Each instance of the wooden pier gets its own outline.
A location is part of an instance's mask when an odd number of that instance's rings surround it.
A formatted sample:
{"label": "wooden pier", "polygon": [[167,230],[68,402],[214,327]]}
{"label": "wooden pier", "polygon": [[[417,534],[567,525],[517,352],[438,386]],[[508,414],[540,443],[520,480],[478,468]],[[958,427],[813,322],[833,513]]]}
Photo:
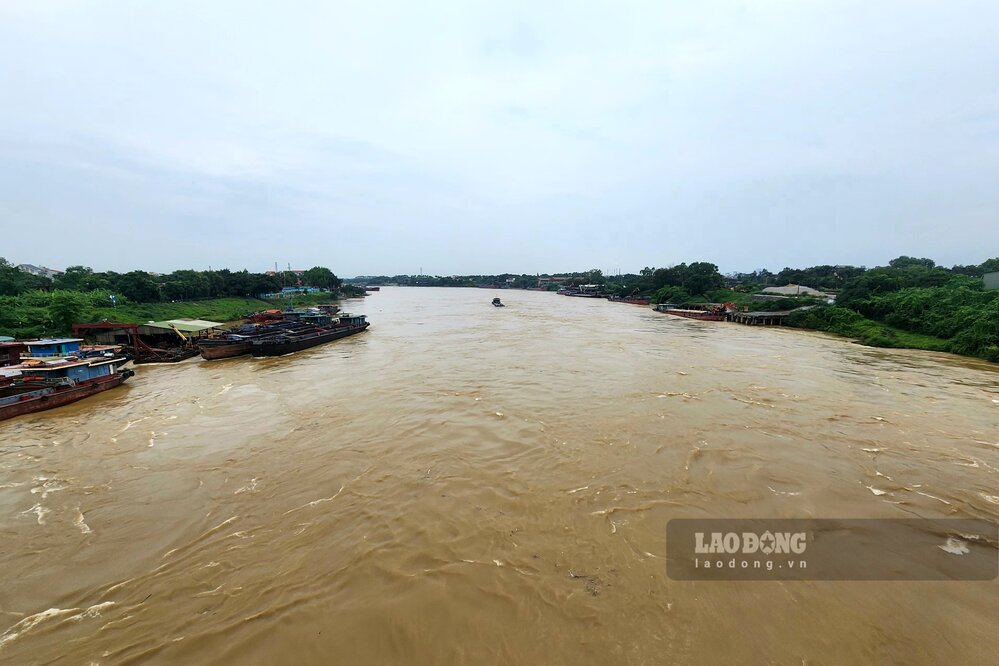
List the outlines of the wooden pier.
{"label": "wooden pier", "polygon": [[786,311],[782,312],[729,312],[726,316],[727,321],[737,322],[745,325],[760,326],[782,326],[790,313],[791,312]]}

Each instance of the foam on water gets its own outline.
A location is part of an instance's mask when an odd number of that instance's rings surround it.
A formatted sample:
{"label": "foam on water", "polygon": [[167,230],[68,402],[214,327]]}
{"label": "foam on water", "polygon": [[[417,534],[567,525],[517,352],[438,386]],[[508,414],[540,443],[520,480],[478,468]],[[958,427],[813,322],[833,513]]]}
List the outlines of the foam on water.
{"label": "foam on water", "polygon": [[970,552],[966,541],[953,537],[948,537],[945,544],[937,546],[940,549],[949,554],[956,555],[964,555]]}
{"label": "foam on water", "polygon": [[91,528],[86,524],[84,515],[78,506],[76,510],[77,515],[74,521],[74,525],[84,534],[91,534],[92,532]]}
{"label": "foam on water", "polygon": [[33,514],[36,516],[38,525],[46,525],[45,516],[51,511],[40,504],[36,504],[30,508],[20,513],[22,515]]}

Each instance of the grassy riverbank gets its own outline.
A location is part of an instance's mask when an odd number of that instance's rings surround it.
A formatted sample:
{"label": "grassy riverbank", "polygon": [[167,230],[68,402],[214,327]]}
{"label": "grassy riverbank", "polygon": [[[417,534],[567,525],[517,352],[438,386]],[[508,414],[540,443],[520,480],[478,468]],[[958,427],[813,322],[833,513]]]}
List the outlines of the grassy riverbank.
{"label": "grassy riverbank", "polygon": [[144,303],[121,302],[115,307],[111,307],[108,295],[99,291],[83,293],[60,291],[48,292],[36,291],[13,297],[0,297],[0,334],[18,338],[27,338],[69,334],[72,323],[96,322],[104,320],[126,323],[141,323],[153,320],[180,319],[202,319],[224,322],[241,319],[248,313],[264,309],[310,305],[335,300],[336,296],[327,292],[291,299],[264,300],[246,297],[231,297],[185,301]]}
{"label": "grassy riverbank", "polygon": [[152,320],[179,319],[201,319],[224,322],[243,318],[247,313],[275,307],[270,301],[253,298],[227,297],[223,298],[188,301],[149,303],[132,303],[117,307],[92,308],[85,317],[88,321],[117,320],[124,322],[144,322]]}
{"label": "grassy riverbank", "polygon": [[928,335],[901,330],[866,318],[856,312],[841,307],[829,306],[794,312],[788,317],[788,326],[821,331],[855,339],[865,345],[877,347],[915,349],[931,351],[953,351],[951,341]]}

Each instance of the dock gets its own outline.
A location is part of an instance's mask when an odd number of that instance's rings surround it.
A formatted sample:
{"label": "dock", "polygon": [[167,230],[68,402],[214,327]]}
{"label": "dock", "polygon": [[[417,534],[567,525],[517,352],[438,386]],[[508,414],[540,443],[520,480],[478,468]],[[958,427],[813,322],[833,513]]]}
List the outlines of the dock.
{"label": "dock", "polygon": [[775,312],[729,312],[726,316],[726,320],[746,325],[757,326],[782,326],[790,313],[789,311],[779,311]]}

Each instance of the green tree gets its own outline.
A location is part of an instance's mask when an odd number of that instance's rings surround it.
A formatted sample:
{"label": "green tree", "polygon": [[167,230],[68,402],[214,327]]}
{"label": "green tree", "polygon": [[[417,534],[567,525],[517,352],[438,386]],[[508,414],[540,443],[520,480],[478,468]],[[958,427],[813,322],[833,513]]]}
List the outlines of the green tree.
{"label": "green tree", "polygon": [[654,296],[655,303],[664,303],[681,304],[689,302],[691,298],[690,294],[680,286],[665,286],[657,290]]}
{"label": "green tree", "polygon": [[147,272],[135,270],[122,275],[118,287],[119,292],[130,300],[137,302],[156,302],[160,300],[160,293],[158,284]]}
{"label": "green tree", "polygon": [[962,330],[954,337],[952,349],[956,353],[979,356],[999,363],[999,297],[988,305],[977,312],[975,318]]}
{"label": "green tree", "polygon": [[926,258],[916,258],[903,255],[894,259],[889,262],[889,266],[892,268],[907,268],[915,266],[928,269],[932,269],[937,266],[933,260]]}
{"label": "green tree", "polygon": [[979,267],[980,274],[988,273],[993,272],[999,272],[999,257],[998,257],[985,260]]}
{"label": "green tree", "polygon": [[49,312],[52,323],[56,330],[62,333],[68,333],[74,323],[78,323],[87,305],[87,297],[78,292],[59,290],[52,294]]}
{"label": "green tree", "polygon": [[683,273],[681,286],[690,294],[705,294],[724,285],[724,280],[715,264],[707,262],[696,262],[689,265]]}
{"label": "green tree", "polygon": [[302,276],[302,281],[308,286],[334,291],[340,287],[342,282],[329,268],[316,266],[305,271]]}
{"label": "green tree", "polygon": [[92,268],[80,265],[74,265],[69,267],[61,274],[56,276],[54,280],[54,287],[59,290],[78,291],[84,289],[84,281],[90,278],[94,273]]}
{"label": "green tree", "polygon": [[15,296],[21,293],[24,287],[24,281],[22,277],[23,271],[12,265],[5,258],[0,258],[0,295],[7,296]]}

